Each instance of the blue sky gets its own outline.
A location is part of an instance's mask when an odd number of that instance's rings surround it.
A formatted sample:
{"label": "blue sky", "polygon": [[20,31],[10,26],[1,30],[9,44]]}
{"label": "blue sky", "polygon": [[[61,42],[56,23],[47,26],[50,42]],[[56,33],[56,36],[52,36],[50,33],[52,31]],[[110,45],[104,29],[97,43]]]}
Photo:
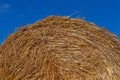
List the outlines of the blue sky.
{"label": "blue sky", "polygon": [[[98,25],[99,26],[106,28],[106,29],[115,34],[119,37],[120,37],[120,0],[0,0],[0,43],[1,43],[5,40],[7,36],[15,31],[18,27],[33,23],[38,20],[42,19],[47,16],[51,15],[66,16],[73,15],[70,17],[74,18],[79,17],[79,18],[83,18],[88,21],[92,22]],[[76,12],[77,12],[76,14],[72,15],[72,14]]]}

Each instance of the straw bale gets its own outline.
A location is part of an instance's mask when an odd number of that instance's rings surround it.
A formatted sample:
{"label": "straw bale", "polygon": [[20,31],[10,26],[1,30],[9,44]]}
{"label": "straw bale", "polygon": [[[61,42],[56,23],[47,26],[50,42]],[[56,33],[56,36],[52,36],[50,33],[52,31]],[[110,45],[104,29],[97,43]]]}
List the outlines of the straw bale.
{"label": "straw bale", "polygon": [[4,42],[0,47],[0,80],[120,80],[120,40],[114,35],[108,31],[102,28],[98,27],[94,24],[85,21],[80,19],[72,19],[65,17],[55,16],[51,16],[30,25],[26,25],[26,26],[19,29],[15,32],[7,37],[7,38]]}

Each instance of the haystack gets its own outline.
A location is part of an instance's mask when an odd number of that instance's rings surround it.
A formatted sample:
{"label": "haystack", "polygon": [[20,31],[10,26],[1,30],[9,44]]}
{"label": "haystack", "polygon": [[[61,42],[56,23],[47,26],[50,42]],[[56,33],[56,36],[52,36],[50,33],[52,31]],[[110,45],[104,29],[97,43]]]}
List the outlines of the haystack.
{"label": "haystack", "polygon": [[61,17],[51,16],[42,20],[30,25],[28,25],[19,29],[8,37],[4,43],[0,46],[0,80],[120,80],[120,41],[118,38],[108,31],[95,25],[80,19],[72,19],[65,17]]}

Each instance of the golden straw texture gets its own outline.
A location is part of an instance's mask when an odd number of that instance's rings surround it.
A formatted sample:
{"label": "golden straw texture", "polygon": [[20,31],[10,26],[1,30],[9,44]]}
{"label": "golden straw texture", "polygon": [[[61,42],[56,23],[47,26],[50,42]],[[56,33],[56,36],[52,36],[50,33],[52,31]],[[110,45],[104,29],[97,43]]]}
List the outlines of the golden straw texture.
{"label": "golden straw texture", "polygon": [[100,28],[93,24],[80,19],[72,19],[65,17],[55,16],[51,16],[42,20],[30,25],[28,25],[24,27],[19,29],[8,37],[4,43],[0,46],[0,80],[120,80],[120,40],[115,36],[108,31],[102,28]]}

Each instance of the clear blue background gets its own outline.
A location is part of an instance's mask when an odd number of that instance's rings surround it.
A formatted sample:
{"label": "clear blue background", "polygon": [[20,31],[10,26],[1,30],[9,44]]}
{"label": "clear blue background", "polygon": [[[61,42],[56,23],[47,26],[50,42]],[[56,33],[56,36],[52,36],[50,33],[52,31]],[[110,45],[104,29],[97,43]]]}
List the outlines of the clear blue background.
{"label": "clear blue background", "polygon": [[[0,43],[2,43],[8,35],[14,32],[18,27],[23,26],[27,24],[30,24],[38,20],[42,19],[47,16],[52,15],[67,16],[71,15],[72,18],[78,17],[94,23],[98,25],[99,26],[103,27],[115,34],[119,37],[120,37],[120,0],[0,0]],[[77,11],[79,12],[73,15],[72,15],[72,14],[76,12]]]}

